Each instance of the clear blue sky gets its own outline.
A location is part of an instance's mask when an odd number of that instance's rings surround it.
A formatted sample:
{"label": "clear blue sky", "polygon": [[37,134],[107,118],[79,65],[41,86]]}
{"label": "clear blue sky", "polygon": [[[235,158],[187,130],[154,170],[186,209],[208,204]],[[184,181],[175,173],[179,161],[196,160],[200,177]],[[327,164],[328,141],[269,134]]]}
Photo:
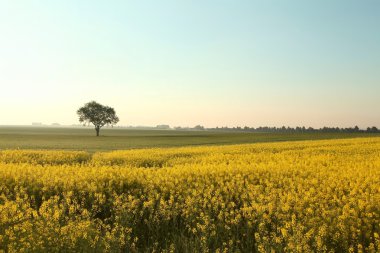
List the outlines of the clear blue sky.
{"label": "clear blue sky", "polygon": [[120,125],[149,125],[164,124],[190,126],[201,124],[209,127],[216,126],[302,125],[318,127],[323,126],[380,126],[380,1],[376,0],[266,1],[241,0],[163,1],[47,1],[18,1],[0,0],[0,124],[30,124],[34,122],[71,124],[77,122],[76,110],[90,99],[114,107],[121,120]]}

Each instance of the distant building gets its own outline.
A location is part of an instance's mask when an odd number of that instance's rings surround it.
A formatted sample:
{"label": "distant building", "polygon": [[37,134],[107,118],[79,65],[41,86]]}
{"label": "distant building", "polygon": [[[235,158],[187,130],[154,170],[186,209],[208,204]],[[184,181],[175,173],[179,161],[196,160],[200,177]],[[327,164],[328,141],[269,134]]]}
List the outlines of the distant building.
{"label": "distant building", "polygon": [[58,123],[53,123],[50,125],[55,126],[60,126],[60,124]]}
{"label": "distant building", "polygon": [[165,130],[170,129],[170,126],[168,125],[163,125],[165,124],[161,125],[157,125],[156,128],[159,129]]}
{"label": "distant building", "polygon": [[40,122],[32,122],[32,126],[41,126],[44,125]]}

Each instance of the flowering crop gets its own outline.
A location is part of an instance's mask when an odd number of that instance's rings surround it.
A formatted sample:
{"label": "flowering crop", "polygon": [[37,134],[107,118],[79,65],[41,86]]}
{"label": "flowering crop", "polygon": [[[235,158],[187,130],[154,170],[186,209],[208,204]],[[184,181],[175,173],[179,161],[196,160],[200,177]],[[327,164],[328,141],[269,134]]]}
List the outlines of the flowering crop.
{"label": "flowering crop", "polygon": [[380,252],[380,138],[361,138],[356,139],[253,144],[224,146],[134,150],[97,153],[92,156],[84,152],[40,151],[0,151],[0,252],[62,252],[223,252]]}
{"label": "flowering crop", "polygon": [[0,152],[0,162],[7,163],[19,163],[40,164],[45,165],[49,164],[51,165],[68,164],[83,163],[88,161],[91,157],[89,154],[83,151],[59,151],[37,150],[4,150]]}

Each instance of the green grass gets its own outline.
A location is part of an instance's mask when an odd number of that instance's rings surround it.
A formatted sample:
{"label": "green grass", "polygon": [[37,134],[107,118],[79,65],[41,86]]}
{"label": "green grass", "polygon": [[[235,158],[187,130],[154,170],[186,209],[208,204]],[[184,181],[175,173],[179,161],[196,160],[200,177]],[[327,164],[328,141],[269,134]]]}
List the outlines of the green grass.
{"label": "green grass", "polygon": [[269,133],[220,132],[210,131],[186,131],[164,130],[133,130],[116,128],[112,129],[102,129],[100,133],[101,137],[96,137],[94,129],[88,128],[63,128],[41,127],[14,127],[2,126],[0,129],[0,149],[49,149],[72,150],[83,150],[91,152],[100,151],[114,150],[138,148],[183,146],[192,145],[217,145],[247,143],[284,141],[307,140],[329,139],[348,138],[368,136],[380,136],[379,134],[316,133],[295,134]]}

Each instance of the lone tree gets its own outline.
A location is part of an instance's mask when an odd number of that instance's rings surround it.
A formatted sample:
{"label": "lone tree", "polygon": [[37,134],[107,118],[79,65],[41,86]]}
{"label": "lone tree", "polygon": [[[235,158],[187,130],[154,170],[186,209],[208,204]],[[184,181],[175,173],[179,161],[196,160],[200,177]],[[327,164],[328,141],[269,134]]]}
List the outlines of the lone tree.
{"label": "lone tree", "polygon": [[81,123],[88,124],[92,123],[95,127],[96,132],[96,136],[99,136],[99,132],[101,127],[105,125],[111,125],[116,124],[119,120],[119,118],[117,117],[114,109],[108,106],[104,106],[94,101],[90,101],[92,102],[87,103],[77,111],[78,117],[79,115],[79,120]]}

